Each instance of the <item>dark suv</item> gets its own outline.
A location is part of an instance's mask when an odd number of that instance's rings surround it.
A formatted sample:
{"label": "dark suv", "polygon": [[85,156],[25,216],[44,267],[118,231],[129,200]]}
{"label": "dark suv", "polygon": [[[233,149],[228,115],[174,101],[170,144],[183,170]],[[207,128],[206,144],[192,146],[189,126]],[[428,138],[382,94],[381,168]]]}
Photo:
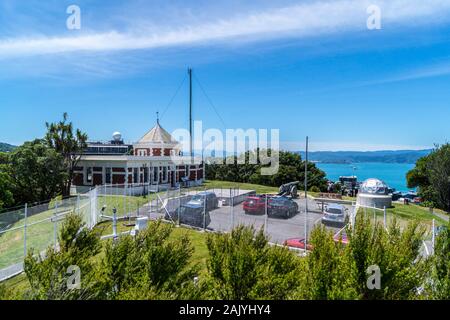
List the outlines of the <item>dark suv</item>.
{"label": "dark suv", "polygon": [[206,198],[206,210],[209,211],[216,209],[218,206],[218,200],[216,195],[214,192],[204,191],[206,192],[201,192],[193,196],[189,202],[187,203],[188,205],[199,206],[204,206],[204,202]]}
{"label": "dark suv", "polygon": [[288,219],[289,218],[293,217],[298,211],[298,205],[296,202],[289,198],[285,197],[274,197],[268,200],[268,215],[272,217],[276,216]]}

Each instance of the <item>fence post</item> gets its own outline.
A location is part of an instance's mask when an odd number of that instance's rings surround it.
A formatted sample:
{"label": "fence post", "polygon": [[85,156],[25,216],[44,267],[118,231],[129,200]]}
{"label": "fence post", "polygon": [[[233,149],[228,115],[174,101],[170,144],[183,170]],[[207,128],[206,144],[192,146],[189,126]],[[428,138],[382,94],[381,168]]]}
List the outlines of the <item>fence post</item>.
{"label": "fence post", "polygon": [[[150,186],[151,188],[150,182],[150,178],[149,176],[149,180],[147,188],[147,189],[148,205],[151,210],[151,197]],[[150,176],[150,173],[149,174]]]}
{"label": "fence post", "polygon": [[76,207],[77,209],[76,210],[79,215],[80,213],[80,196],[81,195],[77,194]]}
{"label": "fence post", "polygon": [[432,224],[432,251],[434,255],[435,241],[435,220],[433,217]]}
{"label": "fence post", "polygon": [[127,204],[127,196],[128,192],[127,191],[128,185],[127,181],[125,184],[124,182],[124,192],[123,205],[123,209],[122,216],[125,216]]}
{"label": "fence post", "polygon": [[206,213],[207,203],[206,188],[204,188],[204,200],[203,217],[203,231],[206,231]]}
{"label": "fence post", "polygon": [[384,216],[384,226],[386,230],[387,227],[387,216],[386,207],[385,205],[383,210]]}
{"label": "fence post", "polygon": [[116,208],[113,208],[113,226],[112,224],[113,230],[113,239],[116,239],[117,237],[117,212]]}
{"label": "fence post", "polygon": [[26,202],[25,207],[25,215],[24,232],[24,258],[26,257],[27,253],[27,225],[28,209],[28,205]]}
{"label": "fence post", "polygon": [[177,217],[178,215],[177,221],[177,225],[180,226],[180,217],[181,201],[181,183],[179,186],[179,198],[177,212]]}
{"label": "fence post", "polygon": [[267,237],[268,225],[268,197],[266,194],[265,201],[265,214],[264,231],[264,232]]}
{"label": "fence post", "polygon": [[234,228],[234,191],[232,195],[232,189],[230,189],[230,200],[231,216],[231,230],[235,229]]}
{"label": "fence post", "polygon": [[376,213],[375,204],[372,209],[373,210],[374,218],[374,227],[376,224]]}
{"label": "fence post", "polygon": [[[58,205],[58,201],[59,200],[55,199],[55,203],[54,220],[54,241],[55,251],[57,248],[57,223]],[[90,202],[90,207],[91,205],[91,200]],[[89,213],[91,211],[90,209]]]}

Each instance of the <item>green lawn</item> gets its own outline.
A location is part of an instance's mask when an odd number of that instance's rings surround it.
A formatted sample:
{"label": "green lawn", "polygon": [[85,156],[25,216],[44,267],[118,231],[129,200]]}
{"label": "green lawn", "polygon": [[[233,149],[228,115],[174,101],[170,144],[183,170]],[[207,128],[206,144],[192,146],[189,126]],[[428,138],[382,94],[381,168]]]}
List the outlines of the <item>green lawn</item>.
{"label": "green lawn", "polygon": [[[426,226],[429,231],[431,231],[432,221],[435,220],[436,226],[448,224],[445,220],[430,213],[429,209],[416,205],[411,204],[409,205],[394,203],[392,208],[387,209],[387,223],[393,220],[394,216],[400,226],[406,226],[408,222],[417,221]],[[375,211],[377,221],[383,222],[384,216],[383,211],[378,210],[366,209],[366,214],[371,217],[372,217]],[[364,213],[364,209],[361,207],[359,213]]]}
{"label": "green lawn", "polygon": [[265,186],[246,183],[241,183],[225,181],[211,180],[207,180],[201,188],[214,189],[214,188],[218,189],[223,188],[223,189],[236,188],[247,190],[254,190],[259,194],[263,194],[278,193],[279,189],[275,187]]}
{"label": "green lawn", "polygon": [[[49,205],[50,209],[47,210],[27,218],[27,249],[32,247],[39,251],[44,250],[49,244],[53,243],[54,236],[54,223],[49,220],[55,213],[55,209]],[[16,230],[7,232],[0,235],[0,269],[23,261],[24,257],[24,231],[25,219],[22,219],[11,225],[9,229],[20,228]],[[59,213],[75,209],[72,207],[63,206],[65,207],[59,207],[58,211]],[[31,225],[31,224],[38,222],[37,224]]]}
{"label": "green lawn", "polygon": [[[319,192],[314,192],[308,191],[308,195],[314,198],[318,198],[320,194]],[[354,197],[342,196],[342,200],[352,201],[356,201],[356,197]],[[302,193],[303,195],[303,190]]]}
{"label": "green lawn", "polygon": [[[54,223],[49,219],[55,215],[55,209],[54,200],[44,207],[40,208],[43,211],[32,216],[27,219],[27,248],[33,248],[39,252],[45,250],[49,245],[54,244]],[[24,258],[24,229],[25,219],[21,219],[11,225],[8,229],[20,228],[19,229],[0,234],[0,269],[22,262]],[[157,195],[153,194],[149,197],[119,196],[97,196],[97,205],[99,210],[103,205],[107,205],[106,215],[112,215],[112,208],[116,207],[119,217],[127,213],[133,212],[147,203],[151,199],[155,199]],[[77,209],[76,198],[72,198],[71,200],[65,201],[63,206],[60,202],[58,208],[58,214],[70,212]],[[80,200],[80,212],[83,216],[85,221],[89,223],[90,217],[90,212],[89,201],[86,197]],[[62,223],[57,222],[57,228]],[[29,225],[38,222],[37,224]]]}

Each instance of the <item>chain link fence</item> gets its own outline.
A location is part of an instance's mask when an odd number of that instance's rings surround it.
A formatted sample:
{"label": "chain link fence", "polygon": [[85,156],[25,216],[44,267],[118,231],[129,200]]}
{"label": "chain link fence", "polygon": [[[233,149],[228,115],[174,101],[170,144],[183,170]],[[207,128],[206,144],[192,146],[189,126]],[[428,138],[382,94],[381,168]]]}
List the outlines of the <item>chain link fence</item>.
{"label": "chain link fence", "polygon": [[93,227],[97,223],[96,210],[96,188],[87,193],[65,199],[55,199],[51,201],[31,206],[26,205],[22,207],[8,212],[0,213],[0,281],[11,277],[23,271],[23,261],[29,250],[33,248],[35,252],[42,254],[49,246],[53,246],[57,247],[59,229],[66,216],[72,212],[80,214],[88,227]]}
{"label": "chain link fence", "polygon": [[[253,190],[243,190],[238,187],[209,189],[202,186],[186,188],[180,186],[172,188],[165,185],[125,184],[123,185],[105,185],[94,188],[88,192],[66,199],[56,199],[49,202],[33,206],[28,206],[0,214],[0,281],[23,271],[23,259],[30,248],[42,253],[50,246],[57,246],[58,230],[68,213],[73,212],[80,214],[88,227],[92,228],[101,223],[110,222],[113,226],[112,234],[104,237],[118,237],[121,229],[128,233],[153,220],[162,219],[177,226],[181,226],[209,232],[229,232],[238,225],[252,226],[257,230],[262,229],[272,243],[282,245],[286,244],[293,248],[305,251],[310,248],[310,235],[315,226],[323,224],[335,235],[335,240],[345,235],[345,225],[354,222],[356,214],[364,214],[386,226],[395,218],[389,210],[360,207],[351,202],[340,204],[345,220],[328,223],[323,220],[332,203],[326,203],[302,196],[296,199],[292,199],[275,195],[258,194]],[[432,249],[433,229],[431,225],[426,240]]]}

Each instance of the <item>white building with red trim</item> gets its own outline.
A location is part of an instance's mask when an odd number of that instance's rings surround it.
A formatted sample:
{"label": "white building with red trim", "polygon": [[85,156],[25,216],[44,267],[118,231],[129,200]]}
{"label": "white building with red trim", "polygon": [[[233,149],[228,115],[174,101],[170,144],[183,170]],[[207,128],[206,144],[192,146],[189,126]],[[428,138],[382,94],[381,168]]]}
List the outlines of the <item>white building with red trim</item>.
{"label": "white building with red trim", "polygon": [[133,144],[124,144],[120,133],[115,133],[112,141],[107,143],[95,142],[89,143],[87,149],[81,158],[74,172],[73,185],[78,191],[100,185],[114,185],[135,184],[156,185],[160,187],[175,187],[179,185],[198,185],[203,183],[204,177],[204,163],[198,159],[194,160],[190,157],[183,156],[179,142],[175,141],[167,131],[162,128],[158,120],[156,125],[137,142]]}

